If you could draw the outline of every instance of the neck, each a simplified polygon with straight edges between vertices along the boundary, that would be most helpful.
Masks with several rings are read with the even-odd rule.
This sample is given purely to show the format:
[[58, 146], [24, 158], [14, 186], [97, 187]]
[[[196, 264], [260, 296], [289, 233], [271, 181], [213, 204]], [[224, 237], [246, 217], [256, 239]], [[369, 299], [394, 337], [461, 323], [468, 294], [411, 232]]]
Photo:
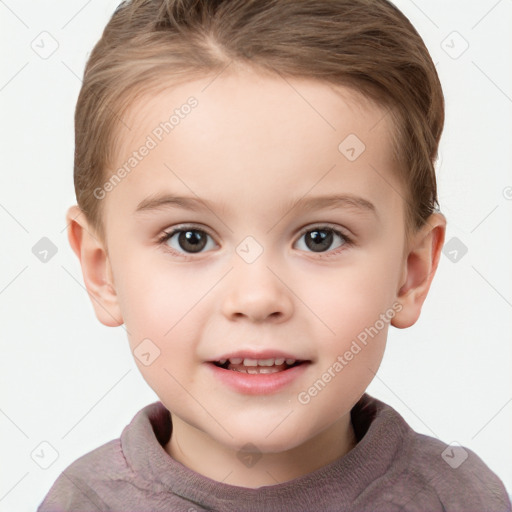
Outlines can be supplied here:
[[330, 463], [349, 452], [357, 443], [349, 412], [329, 428], [297, 447], [278, 453], [265, 453], [235, 450], [219, 443], [200, 430], [188, 424], [176, 416], [172, 417], [173, 428], [171, 438], [164, 447], [167, 453], [177, 461], [196, 472], [213, 480], [231, 485], [253, 488], [285, 482], [312, 472]]

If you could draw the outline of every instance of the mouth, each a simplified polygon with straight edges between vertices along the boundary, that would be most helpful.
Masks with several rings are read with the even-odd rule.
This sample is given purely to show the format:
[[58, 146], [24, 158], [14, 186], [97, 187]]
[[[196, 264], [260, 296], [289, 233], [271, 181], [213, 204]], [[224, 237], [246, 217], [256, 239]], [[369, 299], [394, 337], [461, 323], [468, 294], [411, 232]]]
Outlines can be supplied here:
[[231, 357], [211, 362], [213, 365], [224, 370], [256, 375], [270, 374], [283, 372], [307, 363], [308, 361], [284, 357], [266, 358], [259, 358], [259, 359], [243, 357]]
[[301, 359], [294, 355], [272, 350], [264, 351], [239, 351], [235, 353], [219, 355], [219, 358], [207, 362], [215, 379], [235, 392], [247, 395], [266, 395], [273, 394], [283, 391], [306, 372], [308, 367], [314, 361], [306, 359]]

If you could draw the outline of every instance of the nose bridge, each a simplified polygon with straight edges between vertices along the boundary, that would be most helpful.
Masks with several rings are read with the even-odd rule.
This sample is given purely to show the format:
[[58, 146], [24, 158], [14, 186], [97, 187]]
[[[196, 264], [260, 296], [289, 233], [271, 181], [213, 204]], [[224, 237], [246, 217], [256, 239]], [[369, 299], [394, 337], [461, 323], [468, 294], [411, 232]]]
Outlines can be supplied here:
[[225, 315], [231, 318], [238, 316], [245, 316], [254, 320], [263, 320], [271, 316], [282, 318], [290, 316], [292, 306], [291, 293], [283, 283], [284, 279], [279, 276], [278, 265], [273, 251], [267, 250], [252, 236], [247, 236], [236, 248], [233, 257], [233, 269], [228, 280], [222, 307]]

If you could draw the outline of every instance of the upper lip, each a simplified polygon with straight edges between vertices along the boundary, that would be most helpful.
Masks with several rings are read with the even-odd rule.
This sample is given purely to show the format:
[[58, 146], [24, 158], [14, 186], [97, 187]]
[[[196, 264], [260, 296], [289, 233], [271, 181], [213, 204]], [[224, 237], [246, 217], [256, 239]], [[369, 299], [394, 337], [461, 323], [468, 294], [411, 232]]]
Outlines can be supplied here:
[[300, 357], [290, 353], [272, 349], [266, 349], [257, 351], [251, 350], [238, 350], [234, 352], [228, 352], [209, 361], [216, 362], [223, 360], [226, 360], [234, 358], [250, 359], [254, 360], [277, 359], [292, 359], [296, 361], [309, 361], [309, 359]]

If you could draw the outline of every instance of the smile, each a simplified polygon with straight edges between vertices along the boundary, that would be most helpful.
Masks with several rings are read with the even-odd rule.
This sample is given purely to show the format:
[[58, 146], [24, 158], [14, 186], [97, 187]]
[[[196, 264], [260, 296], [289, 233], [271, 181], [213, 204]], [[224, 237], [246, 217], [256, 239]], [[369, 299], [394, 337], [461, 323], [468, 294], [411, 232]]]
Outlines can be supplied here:
[[280, 372], [287, 370], [302, 363], [303, 362], [290, 358], [275, 358], [257, 359], [235, 357], [227, 359], [223, 359], [213, 363], [217, 366], [226, 370], [235, 371], [254, 375], [259, 374], [268, 374]]
[[312, 360], [300, 359], [288, 354], [273, 352], [259, 353], [239, 353], [222, 356], [216, 360], [209, 361], [207, 366], [211, 369], [216, 380], [239, 393], [253, 395], [259, 395], [276, 393], [285, 388], [302, 375], [312, 362]]

